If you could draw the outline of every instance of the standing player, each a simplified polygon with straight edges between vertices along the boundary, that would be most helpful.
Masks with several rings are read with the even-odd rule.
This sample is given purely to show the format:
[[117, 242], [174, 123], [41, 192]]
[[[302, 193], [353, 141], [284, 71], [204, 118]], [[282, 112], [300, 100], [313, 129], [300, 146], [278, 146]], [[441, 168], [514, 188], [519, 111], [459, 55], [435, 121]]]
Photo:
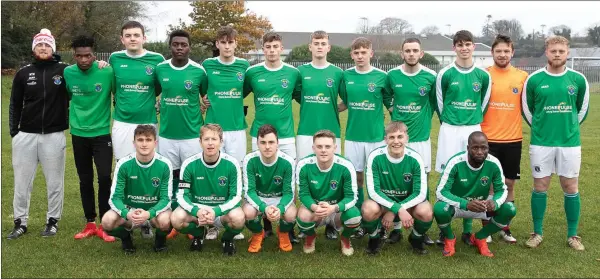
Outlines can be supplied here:
[[547, 66], [531, 74], [525, 82], [524, 91], [522, 95], [523, 115], [527, 122], [531, 127], [531, 138], [530, 153], [532, 173], [534, 179], [531, 203], [534, 231], [525, 245], [532, 248], [539, 246], [542, 241], [543, 230], [543, 220], [547, 203], [547, 191], [549, 187], [552, 173], [556, 173], [559, 177], [561, 186], [564, 193], [564, 205], [567, 222], [567, 242], [570, 247], [576, 250], [583, 251], [584, 247], [577, 233], [581, 206], [578, 188], [578, 179], [581, 163], [581, 151], [580, 126], [586, 118], [589, 107], [589, 85], [584, 75], [565, 66], [569, 51], [569, 41], [561, 36], [552, 36], [546, 40], [546, 56], [548, 60]]
[[205, 232], [204, 226], [213, 225], [218, 228], [224, 227], [225, 231], [221, 239], [224, 254], [232, 255], [236, 252], [233, 240], [234, 236], [241, 232], [244, 226], [244, 213], [240, 206], [242, 191], [242, 180], [240, 167], [236, 159], [219, 151], [223, 140], [223, 132], [220, 126], [216, 124], [205, 124], [200, 130], [200, 143], [203, 151], [185, 160], [182, 166], [179, 187], [177, 194], [179, 206], [172, 214], [171, 222], [174, 228], [180, 232], [193, 235], [190, 250], [195, 251], [202, 251]]
[[297, 212], [294, 202], [295, 195], [294, 172], [294, 160], [288, 155], [278, 150], [278, 141], [277, 132], [272, 125], [266, 124], [258, 129], [258, 144], [259, 150], [246, 155], [243, 164], [243, 170], [244, 192], [247, 203], [242, 207], [246, 218], [246, 225], [253, 234], [247, 252], [256, 253], [260, 251], [265, 233], [261, 224], [263, 214], [271, 222], [279, 221], [279, 228], [277, 232], [279, 241], [279, 248], [286, 253], [292, 250], [289, 233], [294, 227]]
[[121, 239], [123, 250], [127, 253], [132, 253], [136, 250], [133, 244], [131, 230], [149, 221], [156, 228], [154, 250], [158, 252], [166, 250], [166, 237], [170, 227], [170, 219], [171, 211], [170, 207], [172, 192], [172, 168], [170, 162], [164, 157], [155, 152], [157, 141], [156, 128], [152, 125], [139, 125], [134, 131], [134, 144], [136, 151], [118, 161], [115, 170], [111, 188], [110, 203], [111, 209], [102, 217], [102, 225], [107, 233]]
[[369, 199], [362, 206], [363, 224], [369, 236], [367, 254], [377, 254], [381, 248], [382, 241], [378, 230], [381, 223], [386, 230], [392, 229], [394, 221], [400, 221], [405, 228], [414, 227], [409, 237], [409, 241], [415, 252], [421, 254], [429, 253], [424, 247], [424, 235], [431, 226], [433, 217], [432, 207], [426, 198], [428, 190], [427, 179], [423, 160], [416, 151], [406, 146], [410, 138], [407, 127], [404, 123], [395, 121], [388, 124], [385, 130], [386, 134], [385, 138], [387, 146], [380, 147], [371, 152], [368, 158], [366, 168], [366, 182]]
[[[489, 153], [500, 161], [505, 177], [508, 193], [506, 202], [514, 203], [514, 186], [516, 179], [520, 179], [520, 169], [522, 142], [521, 105], [521, 94], [527, 73], [512, 66], [510, 62], [514, 52], [513, 42], [508, 36], [498, 35], [492, 45], [492, 53], [494, 61], [494, 65], [487, 68], [493, 81], [488, 109], [481, 124], [482, 130], [489, 139]], [[503, 239], [510, 243], [515, 243], [516, 239], [512, 235], [508, 225], [500, 233]]]
[[303, 247], [304, 253], [311, 253], [315, 251], [316, 227], [328, 223], [332, 225], [339, 231], [343, 229], [341, 237], [341, 250], [343, 255], [349, 256], [354, 253], [350, 238], [361, 224], [361, 217], [360, 210], [356, 207], [357, 197], [356, 172], [351, 162], [338, 155], [334, 154], [336, 136], [333, 132], [326, 130], [316, 132], [313, 141], [313, 154], [302, 159], [298, 162], [296, 170], [296, 183], [299, 187], [299, 198], [302, 204], [298, 211], [297, 222], [300, 229], [306, 236]]
[[[472, 33], [466, 30], [460, 30], [453, 36], [453, 48], [457, 56], [455, 61], [441, 70], [437, 76], [436, 83], [437, 106], [442, 124], [439, 132], [435, 171], [442, 173], [446, 162], [456, 153], [466, 150], [468, 136], [474, 131], [481, 131], [480, 124], [487, 108], [491, 89], [491, 77], [487, 71], [476, 66], [472, 56], [475, 46]], [[471, 245], [469, 237], [472, 230], [472, 219], [464, 219], [462, 240]], [[439, 239], [437, 244], [441, 244], [443, 240]]]

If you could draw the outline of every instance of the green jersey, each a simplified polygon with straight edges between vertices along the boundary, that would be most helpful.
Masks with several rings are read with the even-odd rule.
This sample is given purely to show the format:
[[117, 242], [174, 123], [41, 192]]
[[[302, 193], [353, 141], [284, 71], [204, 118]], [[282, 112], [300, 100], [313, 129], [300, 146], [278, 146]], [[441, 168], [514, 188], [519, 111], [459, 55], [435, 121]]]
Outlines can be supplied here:
[[211, 165], [206, 164], [203, 159], [203, 153], [199, 153], [187, 159], [183, 162], [180, 174], [180, 179], [179, 188], [177, 194], [177, 201], [181, 207], [193, 216], [197, 216], [197, 213], [202, 205], [211, 207], [214, 211], [216, 216], [221, 216], [226, 214], [234, 208], [239, 206], [242, 194], [242, 178], [239, 164], [233, 157], [221, 152], [218, 161]]
[[466, 210], [468, 202], [472, 200], [486, 200], [489, 194], [490, 184], [492, 184], [493, 194], [493, 199], [497, 209], [503, 204], [507, 196], [507, 187], [504, 183], [505, 178], [500, 163], [497, 158], [489, 154], [482, 165], [477, 169], [472, 167], [468, 162], [468, 154], [464, 151], [458, 153], [449, 159], [441, 175], [436, 191], [437, 199], [445, 202], [454, 207]]
[[340, 211], [345, 211], [355, 206], [358, 198], [357, 189], [356, 171], [351, 162], [343, 157], [338, 155], [334, 155], [333, 162], [329, 169], [324, 170], [320, 169], [317, 162], [318, 160], [316, 155], [313, 154], [300, 160], [297, 165], [296, 170], [296, 183], [299, 187], [299, 198], [301, 202], [307, 209], [311, 210], [311, 206], [322, 201], [332, 204], [338, 204]]
[[117, 161], [113, 177], [109, 202], [110, 207], [123, 218], [127, 220], [127, 214], [132, 209], [144, 209], [150, 213], [150, 219], [154, 218], [163, 211], [170, 209], [172, 194], [172, 167], [170, 161], [156, 152], [154, 158], [148, 163], [143, 163], [137, 160], [135, 152]]
[[367, 72], [359, 72], [355, 66], [344, 71], [343, 77], [343, 81], [341, 85], [340, 96], [344, 103], [348, 108], [348, 118], [346, 130], [346, 140], [361, 142], [381, 142], [384, 138], [384, 106], [389, 109], [392, 99], [392, 92], [388, 84], [387, 73], [377, 68], [373, 67]]
[[419, 65], [420, 69], [415, 73], [409, 74], [404, 71], [403, 66], [399, 66], [389, 71], [388, 76], [389, 83], [394, 96], [393, 101], [393, 111], [391, 117], [392, 121], [403, 121], [408, 127], [409, 142], [419, 142], [426, 141], [430, 138], [431, 124], [431, 119], [436, 108], [436, 99], [435, 88], [436, 72], [422, 65]]
[[248, 95], [251, 91], [254, 94], [255, 116], [250, 132], [251, 137], [257, 137], [258, 129], [265, 124], [270, 124], [275, 127], [279, 135], [280, 143], [282, 139], [294, 138], [294, 123], [292, 109], [292, 96], [295, 87], [300, 78], [300, 74], [296, 68], [282, 61], [282, 65], [276, 69], [269, 69], [264, 62], [247, 68], [244, 84], [244, 96]]
[[211, 105], [206, 112], [206, 123], [217, 123], [222, 127], [224, 131], [234, 131], [245, 130], [247, 126], [244, 114], [243, 94], [244, 78], [249, 65], [248, 61], [244, 59], [235, 57], [233, 62], [229, 63], [222, 62], [218, 57], [205, 59], [202, 65], [206, 70], [208, 77], [207, 95]]
[[402, 208], [407, 209], [411, 208], [426, 200], [428, 186], [427, 183], [427, 176], [421, 156], [415, 150], [406, 147], [403, 156], [397, 159], [390, 156], [387, 146], [383, 146], [376, 149], [371, 152], [367, 160], [366, 175], [366, 182], [368, 197], [395, 214]]
[[243, 178], [245, 198], [251, 205], [262, 213], [265, 213], [267, 205], [261, 198], [281, 198], [277, 206], [283, 215], [286, 210], [294, 201], [295, 186], [293, 179], [294, 173], [294, 159], [288, 155], [278, 150], [276, 161], [270, 164], [263, 163], [259, 150], [245, 155], [243, 166]]
[[114, 75], [112, 67], [109, 66], [102, 69], [98, 69], [98, 62], [94, 62], [88, 70], [83, 71], [76, 65], [72, 65], [65, 68], [64, 75], [66, 85], [70, 100], [69, 117], [69, 121], [72, 135], [83, 137], [93, 137], [110, 134], [111, 106], [111, 93], [114, 89], [113, 87]]
[[439, 112], [441, 121], [451, 125], [476, 125], [481, 123], [489, 102], [491, 91], [491, 75], [484, 69], [474, 66], [466, 71], [459, 69], [455, 63], [451, 63], [440, 71], [436, 79], [437, 108]]
[[301, 78], [294, 93], [294, 98], [300, 105], [300, 118], [298, 130], [298, 135], [311, 136], [320, 130], [326, 129], [332, 131], [339, 139], [341, 136], [337, 102], [340, 86], [342, 81], [343, 73], [342, 69], [332, 64], [322, 67], [316, 67], [311, 62], [298, 67]]
[[155, 74], [155, 69], [157, 65], [165, 60], [161, 54], [149, 51], [137, 56], [130, 56], [125, 50], [112, 53], [109, 59], [109, 63], [113, 66], [115, 77], [115, 111], [113, 115], [115, 120], [127, 123], [138, 124], [158, 123], [155, 110], [156, 97], [160, 91], [159, 84]]
[[562, 147], [573, 147], [581, 145], [580, 136], [580, 126], [585, 119], [589, 110], [589, 85], [585, 76], [577, 71], [567, 68], [562, 74], [551, 74], [544, 68], [533, 72], [527, 79], [523, 89], [522, 98], [523, 116], [531, 127], [531, 145]]
[[199, 138], [199, 134], [200, 128], [203, 124], [202, 114], [200, 110], [200, 94], [206, 85], [206, 73], [203, 67], [190, 59], [184, 67], [175, 67], [170, 60], [159, 63], [156, 68], [156, 76], [161, 86], [162, 90], [160, 98], [160, 128], [159, 135], [165, 138], [177, 140], [181, 140]]

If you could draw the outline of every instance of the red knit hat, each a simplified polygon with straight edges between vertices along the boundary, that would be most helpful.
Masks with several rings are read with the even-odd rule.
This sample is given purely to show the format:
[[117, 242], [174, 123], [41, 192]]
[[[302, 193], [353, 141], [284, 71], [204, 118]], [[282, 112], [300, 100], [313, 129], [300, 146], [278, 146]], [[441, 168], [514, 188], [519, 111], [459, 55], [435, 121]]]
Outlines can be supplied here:
[[32, 50], [34, 50], [35, 46], [38, 44], [42, 43], [46, 43], [50, 45], [54, 53], [56, 50], [55, 40], [50, 31], [49, 29], [44, 28], [40, 30], [40, 33], [36, 34], [33, 38], [32, 46]]

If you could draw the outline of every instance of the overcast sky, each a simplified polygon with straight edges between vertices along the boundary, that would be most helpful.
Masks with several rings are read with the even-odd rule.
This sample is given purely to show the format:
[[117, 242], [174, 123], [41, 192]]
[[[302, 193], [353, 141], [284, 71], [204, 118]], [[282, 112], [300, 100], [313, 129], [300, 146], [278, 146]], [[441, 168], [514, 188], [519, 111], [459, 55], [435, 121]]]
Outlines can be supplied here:
[[[396, 2], [388, 1], [247, 1], [246, 7], [257, 14], [268, 18], [276, 31], [301, 31], [310, 32], [321, 29], [330, 32], [339, 32], [350, 33], [355, 32], [362, 16], [368, 18], [370, 25], [374, 25], [386, 17], [398, 17], [406, 20], [413, 26], [413, 30], [418, 33], [424, 26], [437, 25], [443, 33], [454, 32], [464, 28], [479, 36], [487, 15], [492, 15], [492, 20], [505, 19], [518, 19], [522, 24], [524, 31], [528, 33], [541, 30], [541, 25], [545, 24], [545, 34], [551, 26], [564, 24], [572, 28], [572, 32], [584, 35], [587, 27], [594, 23], [600, 23], [600, 1], [443, 1], [400, 1]], [[191, 22], [188, 15], [192, 10], [188, 1], [157, 1], [145, 3], [149, 6], [148, 13], [153, 18], [142, 22], [148, 27], [147, 34], [149, 41], [165, 40], [168, 24], [176, 24], [179, 18], [187, 22]]]

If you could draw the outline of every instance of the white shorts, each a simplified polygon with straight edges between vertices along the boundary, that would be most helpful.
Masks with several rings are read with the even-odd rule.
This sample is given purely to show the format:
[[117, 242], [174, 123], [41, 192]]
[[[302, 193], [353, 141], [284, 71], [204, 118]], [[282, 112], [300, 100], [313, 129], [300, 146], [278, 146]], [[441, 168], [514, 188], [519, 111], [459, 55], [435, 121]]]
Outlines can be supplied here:
[[442, 123], [439, 131], [435, 170], [440, 173], [442, 172], [445, 165], [452, 156], [462, 151], [466, 151], [468, 142], [468, 138], [471, 133], [475, 131], [481, 131], [480, 125], [456, 126], [445, 123]]
[[[222, 229], [224, 228], [221, 218], [226, 215], [222, 215], [224, 216], [216, 216], [214, 221], [212, 225], [218, 229]], [[199, 207], [199, 209], [208, 208], [213, 208], [210, 206], [199, 204], [195, 203], [193, 204]], [[192, 215], [188, 213], [189, 216], [196, 217]]]
[[[279, 142], [278, 149], [290, 156], [291, 156], [295, 161], [297, 157], [296, 153], [295, 138], [288, 138], [284, 139], [279, 139]], [[252, 147], [252, 151], [254, 151], [258, 150], [257, 138], [256, 137], [252, 137], [251, 141]]]
[[[281, 199], [281, 197], [267, 198], [260, 197], [258, 198], [268, 206], [266, 207], [273, 205], [271, 206], [276, 206], [280, 203]], [[257, 211], [259, 216], [263, 214], [255, 208]]]
[[371, 151], [386, 144], [385, 141], [377, 142], [357, 142], [353, 141], [345, 140], [344, 156], [353, 163], [354, 167], [357, 172], [363, 172], [366, 162], [367, 158]]
[[163, 156], [167, 158], [171, 163], [174, 170], [178, 170], [186, 159], [202, 151], [200, 143], [199, 138], [194, 139], [178, 140], [171, 139], [165, 138], [159, 136], [158, 145], [158, 153]]
[[453, 218], [478, 219], [487, 220], [491, 218], [487, 216], [486, 212], [475, 212], [467, 210], [463, 210], [459, 208], [455, 208], [455, 212]]
[[[299, 135], [296, 138], [296, 145], [297, 155], [299, 159], [303, 158], [309, 155], [314, 154], [312, 147], [313, 143], [313, 136]], [[336, 144], [337, 146], [335, 152], [337, 154], [341, 154], [341, 147], [342, 143], [341, 138], [336, 138]]]
[[245, 130], [239, 130], [237, 131], [227, 131], [223, 132], [223, 143], [221, 147], [221, 151], [235, 158], [239, 163], [241, 165], [247, 151], [247, 147], [246, 132]]
[[343, 228], [343, 226], [336, 226], [335, 222], [336, 218], [336, 217], [340, 218], [342, 217], [337, 217], [342, 214], [340, 213], [335, 213], [335, 212], [325, 217], [327, 218], [322, 219], [321, 222], [320, 222], [316, 224], [315, 229], [321, 226], [328, 225], [330, 225], [336, 229], [336, 231], [341, 232]]
[[425, 141], [408, 143], [408, 146], [416, 151], [421, 156], [423, 160], [425, 165], [424, 167], [426, 172], [429, 173], [431, 170], [431, 143], [430, 139], [429, 139]]
[[[115, 159], [118, 160], [130, 154], [135, 152], [134, 137], [134, 132], [139, 124], [127, 123], [114, 120], [112, 128], [111, 137], [113, 147], [113, 151]], [[157, 124], [146, 124], [149, 125], [153, 125], [156, 129], [157, 135], [158, 137], [158, 131]]]
[[581, 164], [581, 146], [573, 147], [551, 147], [530, 145], [529, 154], [530, 152], [530, 163], [532, 171], [532, 176], [535, 178], [542, 178], [550, 176], [553, 173], [568, 178], [575, 178], [579, 176]]

